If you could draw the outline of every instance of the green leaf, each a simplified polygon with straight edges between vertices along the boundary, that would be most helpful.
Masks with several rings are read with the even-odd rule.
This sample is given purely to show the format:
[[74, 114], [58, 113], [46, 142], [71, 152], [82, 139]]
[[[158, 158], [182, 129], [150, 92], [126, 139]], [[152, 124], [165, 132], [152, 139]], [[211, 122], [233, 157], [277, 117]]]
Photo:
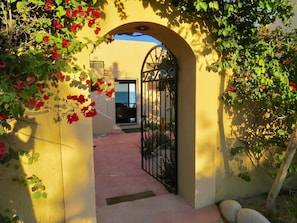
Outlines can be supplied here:
[[247, 182], [250, 182], [251, 181], [251, 177], [249, 172], [243, 172], [238, 175], [239, 177]]
[[280, 128], [277, 132], [280, 136], [284, 136], [288, 133], [287, 132], [281, 129]]
[[231, 147], [230, 153], [233, 155], [235, 155], [244, 151], [244, 148], [242, 147], [233, 147], [232, 149]]
[[37, 161], [40, 156], [40, 154], [38, 153], [34, 153], [33, 157], [34, 161]]
[[60, 18], [66, 14], [66, 12], [63, 6], [59, 6], [57, 9], [56, 15]]
[[205, 2], [201, 2], [200, 5], [202, 9], [206, 12], [207, 12], [208, 6], [209, 5]]
[[24, 1], [18, 1], [16, 5], [17, 11], [19, 12], [23, 12], [23, 10], [26, 6]]
[[194, 2], [194, 5], [196, 9], [198, 12], [202, 10], [206, 12], [207, 12], [208, 6], [208, 4], [207, 3], [202, 1], [203, 0], [196, 0], [198, 1]]
[[63, 1], [61, 0], [55, 0], [55, 1], [57, 5], [61, 5]]
[[209, 2], [209, 8], [216, 9], [214, 10], [219, 10], [219, 5], [217, 1], [212, 1], [214, 2]]
[[4, 128], [2, 124], [0, 124], [0, 135], [3, 135], [4, 133]]
[[35, 38], [38, 43], [42, 42], [43, 38], [43, 37], [44, 36], [39, 33], [35, 33]]
[[33, 159], [34, 158], [30, 157], [28, 159], [28, 163], [30, 166], [33, 162]]
[[252, 151], [256, 153], [262, 153], [260, 152], [264, 149], [260, 146], [256, 146], [252, 148]]
[[32, 198], [35, 199], [39, 199], [42, 195], [43, 194], [39, 191], [35, 191], [37, 192], [32, 193]]
[[45, 192], [43, 192], [42, 195], [43, 198], [47, 198], [47, 193]]

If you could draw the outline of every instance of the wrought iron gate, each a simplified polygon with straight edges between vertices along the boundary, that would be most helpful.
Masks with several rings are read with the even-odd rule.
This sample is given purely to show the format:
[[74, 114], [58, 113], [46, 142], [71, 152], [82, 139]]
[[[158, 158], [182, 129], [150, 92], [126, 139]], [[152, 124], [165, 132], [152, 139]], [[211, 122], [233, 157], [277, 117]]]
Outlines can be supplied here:
[[163, 46], [159, 45], [152, 48], [145, 57], [142, 67], [141, 76], [141, 140], [142, 162], [142, 169], [144, 170], [163, 184], [171, 192], [177, 193], [177, 128], [176, 124], [177, 112], [177, 64], [175, 59], [171, 52]]

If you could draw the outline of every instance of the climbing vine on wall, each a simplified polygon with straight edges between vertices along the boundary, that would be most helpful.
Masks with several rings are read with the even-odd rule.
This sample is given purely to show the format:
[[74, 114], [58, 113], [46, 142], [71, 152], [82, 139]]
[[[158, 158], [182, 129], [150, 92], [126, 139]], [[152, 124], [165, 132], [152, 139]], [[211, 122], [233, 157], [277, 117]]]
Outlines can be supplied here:
[[[268, 197], [268, 201], [274, 200], [282, 184], [282, 178], [286, 175], [290, 176], [296, 174], [296, 164], [291, 160], [296, 151], [294, 145], [297, 116], [297, 93], [296, 89], [297, 79], [297, 47], [296, 43], [297, 37], [297, 30], [291, 27], [294, 5], [288, 0], [261, 0], [257, 1], [223, 0], [188, 0], [184, 1], [175, 0], [171, 2], [184, 14], [198, 19], [206, 24], [206, 29], [213, 38], [213, 44], [219, 55], [219, 59], [209, 67], [214, 71], [218, 71], [224, 76], [224, 71], [231, 70], [232, 74], [222, 98], [228, 106], [227, 108], [234, 117], [242, 119], [239, 127], [241, 144], [234, 148], [230, 148], [233, 155], [243, 151], [258, 164], [263, 163], [258, 161], [264, 158], [270, 165], [270, 173], [272, 177], [276, 177]], [[247, 171], [238, 175], [247, 181], [252, 179]], [[271, 208], [274, 204], [266, 207]], [[267, 160], [267, 155], [271, 156]]]
[[[64, 98], [59, 95], [56, 90], [60, 83], [68, 84], [69, 88], [88, 90], [92, 85], [96, 86], [97, 92], [111, 98], [114, 92], [112, 84], [106, 82], [91, 71], [77, 65], [74, 55], [87, 47], [94, 47], [104, 41], [108, 41], [109, 37], [100, 37], [100, 25], [101, 13], [95, 7], [96, 0], [92, 1], [70, 0], [9, 0], [0, 2], [0, 121], [0, 136], [9, 133], [12, 127], [10, 123], [22, 117], [25, 111], [38, 111], [54, 109], [58, 109], [55, 121], [65, 121], [71, 124], [78, 121], [81, 116], [88, 118], [96, 115], [95, 103], [83, 94], [69, 94]], [[0, 142], [0, 164], [10, 167], [14, 160], [23, 162], [25, 157], [26, 163], [31, 164], [39, 159], [39, 154], [35, 153], [32, 155], [24, 151], [12, 148], [7, 141]], [[30, 176], [21, 175], [13, 179], [30, 188], [33, 199], [46, 198], [47, 194], [45, 186], [40, 178], [34, 174]], [[83, 29], [89, 29], [96, 39], [92, 41], [86, 36], [80, 35]], [[0, 214], [0, 219], [9, 222], [8, 217]], [[17, 220], [17, 216], [13, 215], [10, 219], [12, 223]], [[50, 101], [58, 102], [54, 107]], [[12, 167], [18, 169], [18, 165]]]

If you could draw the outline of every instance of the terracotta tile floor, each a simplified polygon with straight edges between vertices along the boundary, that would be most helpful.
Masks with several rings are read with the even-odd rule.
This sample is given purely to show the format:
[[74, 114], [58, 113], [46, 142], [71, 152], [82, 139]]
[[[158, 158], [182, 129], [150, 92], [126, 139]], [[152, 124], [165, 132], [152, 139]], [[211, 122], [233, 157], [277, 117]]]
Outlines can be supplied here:
[[[156, 180], [141, 169], [140, 138], [140, 133], [120, 133], [118, 134], [111, 134], [95, 138], [94, 139], [95, 182], [96, 190], [97, 218], [98, 223], [195, 223], [213, 223], [218, 222], [220, 215], [216, 206], [203, 209], [196, 210], [187, 204], [180, 196], [168, 193], [166, 189]], [[156, 194], [156, 196], [144, 199], [111, 205], [106, 205], [106, 198], [151, 190]]]

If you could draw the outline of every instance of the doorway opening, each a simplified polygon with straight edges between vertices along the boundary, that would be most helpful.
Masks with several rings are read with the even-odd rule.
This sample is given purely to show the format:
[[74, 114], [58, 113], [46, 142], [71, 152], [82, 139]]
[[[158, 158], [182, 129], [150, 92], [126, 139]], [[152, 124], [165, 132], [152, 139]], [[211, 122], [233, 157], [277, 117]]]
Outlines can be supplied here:
[[[182, 115], [182, 119], [176, 119], [174, 124], [181, 130], [179, 136], [173, 137], [178, 148], [186, 148], [175, 154], [179, 164], [176, 170], [178, 173], [178, 182], [175, 183], [178, 188], [178, 193], [184, 197], [192, 203], [192, 194], [188, 191], [194, 191], [195, 183], [193, 176], [195, 168], [194, 156], [195, 150], [195, 120], [195, 108], [196, 62], [196, 58], [192, 50], [182, 37], [166, 27], [159, 24], [148, 22], [134, 22], [119, 26], [109, 32], [110, 35], [125, 35], [130, 33], [134, 33], [139, 26], [145, 25], [150, 28], [142, 32], [145, 35], [149, 35], [160, 40], [159, 42], [164, 42], [165, 46], [170, 50], [178, 62], [178, 92], [177, 99], [179, 102], [175, 109], [176, 114]], [[137, 125], [142, 125], [141, 108], [141, 99], [140, 95], [141, 83], [141, 77], [140, 73], [144, 58], [151, 48], [160, 44], [154, 43], [140, 42], [146, 46], [146, 50], [139, 52], [141, 47], [129, 45], [133, 43], [134, 45], [137, 41], [125, 41], [125, 43], [116, 40], [110, 43], [108, 47], [114, 47], [114, 53], [110, 57], [110, 61], [104, 56], [110, 53], [109, 48], [104, 52], [104, 47], [100, 46], [100, 50], [97, 60], [104, 60], [104, 75], [113, 74], [114, 81], [123, 80], [136, 80]], [[103, 102], [107, 104], [108, 111], [114, 109], [114, 123], [116, 122], [115, 117], [115, 99]], [[163, 90], [165, 86], [162, 80], [157, 89]], [[140, 154], [141, 138], [139, 133], [138, 153]], [[125, 60], [122, 64], [119, 58], [124, 58]], [[137, 74], [137, 77], [130, 77], [131, 74]], [[133, 135], [126, 135], [127, 139]], [[122, 127], [129, 127], [129, 125], [125, 125]], [[169, 127], [174, 125], [165, 125]], [[138, 69], [131, 71], [130, 69]], [[93, 124], [93, 128], [97, 126]], [[188, 184], [183, 182], [190, 182]], [[169, 35], [171, 38], [167, 38]], [[141, 162], [139, 167], [141, 168]], [[162, 121], [162, 116], [160, 120]]]
[[[120, 134], [110, 134], [115, 132], [110, 132], [106, 134], [93, 134], [100, 137], [94, 138], [94, 151], [96, 190], [98, 192], [96, 196], [97, 206], [103, 206], [107, 198], [150, 191], [157, 195], [165, 194], [169, 193], [168, 188], [146, 171], [143, 171], [142, 164], [141, 141], [141, 87], [142, 78], [141, 73], [143, 64], [146, 56], [151, 49], [159, 44], [156, 42], [150, 42], [122, 40], [115, 40], [112, 43], [101, 46], [96, 54], [91, 56], [93, 67], [98, 69], [97, 73], [102, 75], [105, 80], [113, 81], [114, 91], [115, 89], [114, 97], [110, 99], [105, 99], [105, 95], [98, 95], [94, 94], [92, 99], [97, 99], [96, 105], [104, 115], [100, 116], [104, 119], [109, 116], [114, 125], [119, 126], [121, 131]], [[167, 87], [166, 83], [163, 89], [157, 90], [165, 97]], [[168, 119], [168, 112], [162, 112], [163, 120]], [[93, 128], [100, 124], [93, 118]], [[112, 51], [117, 52], [116, 56]], [[114, 120], [111, 119], [114, 113]]]

